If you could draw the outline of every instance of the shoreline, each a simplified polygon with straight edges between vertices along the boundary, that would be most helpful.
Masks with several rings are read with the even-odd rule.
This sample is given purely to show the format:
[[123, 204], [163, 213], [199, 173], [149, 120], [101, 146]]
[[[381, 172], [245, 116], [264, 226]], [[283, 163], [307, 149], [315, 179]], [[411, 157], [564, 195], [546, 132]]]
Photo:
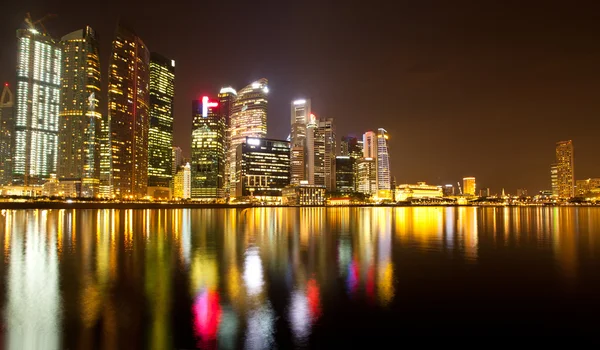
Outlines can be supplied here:
[[521, 205], [487, 204], [483, 205], [479, 204], [467, 204], [463, 205], [453, 204], [419, 205], [403, 204], [383, 204], [379, 205], [373, 204], [326, 205], [302, 206], [292, 205], [257, 205], [245, 204], [241, 205], [221, 204], [189, 203], [150, 203], [128, 202], [124, 203], [94, 202], [41, 202], [0, 202], [0, 210], [51, 209], [237, 209], [260, 208], [350, 208], [371, 207], [375, 208], [380, 207], [512, 207], [598, 207], [598, 205], [590, 205], [586, 204], [578, 205], [545, 205], [541, 204], [531, 205]]

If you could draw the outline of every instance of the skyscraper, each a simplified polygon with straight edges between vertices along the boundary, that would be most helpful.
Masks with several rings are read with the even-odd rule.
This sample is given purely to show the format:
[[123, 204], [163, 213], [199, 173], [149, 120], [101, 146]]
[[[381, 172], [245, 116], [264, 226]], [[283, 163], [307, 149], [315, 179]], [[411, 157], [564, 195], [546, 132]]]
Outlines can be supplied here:
[[[231, 125], [231, 120], [232, 108], [237, 96], [236, 90], [231, 87], [222, 87], [218, 95], [220, 106], [220, 110], [221, 116], [225, 122], [225, 143], [224, 141], [225, 154], [229, 156], [230, 152], [231, 137], [230, 133]], [[230, 194], [230, 188], [229, 184], [231, 176], [230, 174], [231, 166], [228, 159], [226, 161], [224, 183], [224, 192], [226, 197]]]
[[336, 185], [335, 187], [337, 192], [345, 193], [349, 193], [354, 192], [355, 188], [355, 181], [354, 177], [355, 165], [355, 159], [350, 156], [337, 156], [335, 162], [336, 160], [335, 172], [336, 170]]
[[291, 184], [299, 184], [301, 181], [306, 179], [307, 167], [306, 160], [307, 144], [306, 146], [307, 134], [307, 123], [309, 122], [311, 113], [311, 103], [310, 99], [296, 99], [291, 104], [291, 129], [290, 138], [292, 151], [291, 156], [292, 169], [291, 170]]
[[131, 30], [119, 24], [116, 30], [112, 45], [112, 51], [109, 66], [108, 99], [108, 117], [110, 125], [111, 164], [112, 168], [111, 184], [114, 195], [118, 197], [144, 197], [147, 191], [148, 175], [148, 142], [149, 120], [149, 68], [150, 54], [148, 49], [141, 39]]
[[305, 166], [305, 180], [307, 180], [309, 184], [314, 185], [315, 183], [315, 156], [316, 152], [315, 143], [315, 134], [318, 127], [318, 123], [314, 114], [310, 114], [307, 124], [305, 146], [305, 160], [304, 158]]
[[558, 184], [558, 196], [562, 198], [571, 198], [575, 196], [574, 189], [575, 182], [574, 171], [574, 150], [572, 140], [562, 141], [556, 143], [556, 160]]
[[363, 143], [361, 139], [359, 144], [358, 138], [354, 136], [349, 135], [341, 137], [340, 151], [340, 155], [344, 156], [348, 156], [352, 157], [356, 159], [361, 158], [363, 155], [362, 145]]
[[191, 199], [191, 167], [189, 163], [186, 163], [185, 166], [181, 166], [175, 173], [174, 178], [174, 190], [173, 197], [177, 199]]
[[377, 178], [376, 173], [376, 168], [377, 166], [375, 158], [362, 158], [357, 161], [357, 174], [356, 183], [357, 191], [367, 195], [372, 195], [376, 193]]
[[295, 185], [299, 184], [304, 180], [305, 168], [305, 148], [301, 146], [291, 147], [290, 159], [291, 165], [291, 178], [290, 182]]
[[184, 162], [183, 157], [182, 150], [180, 147], [174, 146], [172, 148], [172, 161], [173, 159], [172, 168], [172, 174], [176, 174], [180, 167], [184, 165], [183, 162]]
[[552, 195], [554, 196], [558, 196], [559, 192], [558, 179], [558, 166], [556, 163], [552, 164], [551, 163], [550, 171], [551, 183]]
[[475, 177], [466, 177], [464, 178], [463, 179], [463, 193], [464, 195], [468, 195], [475, 196], [476, 192], [476, 181]]
[[0, 96], [0, 185], [6, 185], [12, 183], [12, 159], [13, 147], [14, 125], [13, 113], [14, 97], [7, 83], [6, 83]]
[[13, 160], [13, 173], [15, 182], [27, 185], [34, 184], [39, 184], [56, 172], [58, 149], [58, 141], [62, 51], [59, 44], [47, 35], [31, 28], [17, 30], [18, 46], [15, 132]]
[[377, 187], [378, 191], [387, 191], [391, 190], [391, 184], [390, 169], [388, 145], [388, 135], [386, 130], [379, 127], [377, 137]]
[[367, 132], [363, 134], [363, 157], [366, 158], [371, 158], [376, 159], [377, 157], [377, 135], [372, 131], [367, 131]]
[[194, 199], [209, 200], [215, 200], [224, 196], [224, 178], [226, 162], [225, 143], [225, 136], [226, 132], [225, 121], [219, 109], [219, 102], [211, 102], [208, 97], [204, 96], [201, 100], [197, 100], [193, 101], [192, 151], [191, 183], [192, 189], [191, 197]]
[[148, 135], [148, 187], [159, 188], [168, 188], [172, 175], [173, 113], [174, 88], [175, 70], [175, 61], [168, 59], [157, 53], [153, 52], [150, 55], [149, 73], [150, 77], [149, 91], [150, 99], [150, 123]]
[[64, 179], [73, 179], [81, 181], [81, 190], [80, 195], [84, 197], [93, 197], [99, 193], [100, 177], [100, 145], [102, 125], [102, 116], [100, 111], [101, 87], [101, 79], [98, 41], [95, 31], [87, 25], [85, 28], [68, 34], [62, 38], [60, 43], [63, 52], [62, 69], [62, 83], [59, 119], [59, 136], [58, 177]]
[[336, 139], [333, 118], [328, 118], [318, 122], [317, 126], [314, 130], [314, 185], [322, 185], [326, 186], [327, 191], [331, 191], [335, 189], [335, 141]]
[[229, 150], [230, 182], [230, 190], [235, 191], [236, 186], [235, 182], [237, 177], [234, 175], [236, 164], [236, 154], [237, 148], [240, 144], [244, 143], [247, 137], [256, 138], [262, 138], [266, 137], [267, 131], [267, 112], [268, 100], [267, 96], [269, 91], [267, 79], [263, 78], [258, 80], [238, 91], [236, 99], [231, 108], [230, 129], [229, 127], [231, 140]]

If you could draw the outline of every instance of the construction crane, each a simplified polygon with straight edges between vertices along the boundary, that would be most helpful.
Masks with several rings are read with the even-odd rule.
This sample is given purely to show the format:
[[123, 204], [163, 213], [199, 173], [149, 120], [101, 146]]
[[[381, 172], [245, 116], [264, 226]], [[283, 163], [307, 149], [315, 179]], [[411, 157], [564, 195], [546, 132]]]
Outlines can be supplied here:
[[45, 21], [52, 18], [56, 17], [56, 15], [54, 14], [48, 14], [43, 17], [42, 18], [35, 21], [34, 22], [29, 12], [26, 13], [25, 21], [31, 30], [35, 30], [38, 31], [36, 27], [37, 24], [42, 29], [42, 33], [47, 34], [47, 31], [43, 23]]

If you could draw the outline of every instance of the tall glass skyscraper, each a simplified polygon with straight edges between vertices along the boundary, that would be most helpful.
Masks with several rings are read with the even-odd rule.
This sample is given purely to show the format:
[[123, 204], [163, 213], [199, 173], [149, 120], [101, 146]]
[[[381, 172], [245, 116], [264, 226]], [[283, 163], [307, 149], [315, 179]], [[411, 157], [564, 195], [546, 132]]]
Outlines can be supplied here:
[[572, 140], [562, 141], [556, 143], [556, 157], [557, 179], [558, 196], [562, 198], [570, 198], [575, 196], [574, 189], [575, 182], [574, 171], [574, 149]]
[[15, 182], [27, 185], [34, 184], [39, 184], [56, 172], [58, 149], [58, 141], [62, 52], [59, 44], [47, 35], [34, 29], [22, 29], [17, 31], [18, 45], [15, 130], [15, 145], [13, 157], [13, 172]]
[[389, 161], [388, 138], [388, 134], [386, 130], [379, 127], [377, 135], [377, 191], [387, 191], [391, 190], [390, 162]]
[[307, 125], [310, 119], [311, 111], [311, 103], [310, 99], [296, 99], [291, 104], [291, 131], [290, 135], [291, 149], [291, 161], [292, 165], [291, 172], [291, 184], [299, 184], [301, 180], [306, 180], [307, 166], [305, 160], [307, 159], [306, 154], [307, 148], [306, 144], [307, 134]]
[[192, 137], [191, 194], [192, 199], [207, 200], [215, 200], [224, 196], [224, 180], [226, 160], [225, 145], [225, 135], [226, 131], [225, 120], [222, 116], [219, 109], [219, 102], [212, 102], [206, 96], [199, 100], [193, 101], [192, 110], [193, 114]]
[[335, 189], [335, 143], [336, 139], [333, 118], [327, 118], [318, 122], [317, 127], [313, 129], [314, 135], [314, 184], [325, 186], [328, 191], [331, 191]]
[[172, 177], [172, 168], [173, 164], [172, 155], [173, 133], [173, 106], [174, 94], [175, 62], [160, 55], [153, 52], [150, 56], [150, 84], [149, 88], [150, 100], [150, 124], [148, 138], [149, 153], [148, 182], [148, 187], [168, 188]]
[[[231, 118], [233, 105], [237, 97], [237, 91], [231, 87], [222, 87], [218, 95], [220, 105], [219, 107], [221, 116], [224, 120], [226, 129], [225, 136], [225, 141], [224, 146], [226, 155], [230, 155], [231, 134], [230, 136], [231, 126]], [[230, 186], [229, 186], [231, 175], [230, 176], [231, 167], [226, 160], [225, 172], [224, 191], [227, 197], [230, 193]]]
[[246, 137], [257, 138], [264, 138], [267, 134], [267, 112], [268, 100], [267, 96], [269, 91], [268, 86], [268, 81], [265, 77], [245, 87], [237, 92], [237, 97], [231, 109], [230, 129], [229, 129], [231, 140], [229, 149], [230, 185], [230, 194], [235, 190], [236, 186], [235, 182], [236, 152], [238, 146], [246, 141]]
[[6, 185], [12, 183], [12, 159], [13, 147], [14, 125], [13, 113], [14, 97], [7, 83], [6, 83], [0, 96], [0, 185]]
[[108, 117], [110, 125], [109, 139], [111, 147], [111, 182], [113, 194], [117, 197], [144, 197], [147, 191], [148, 173], [148, 142], [149, 120], [149, 69], [150, 53], [143, 41], [131, 30], [119, 24], [112, 43], [112, 52], [109, 65], [108, 100]]
[[80, 195], [84, 197], [92, 197], [98, 194], [100, 181], [100, 146], [102, 122], [102, 117], [99, 106], [101, 95], [101, 78], [97, 36], [94, 30], [88, 26], [62, 37], [60, 44], [63, 52], [62, 67], [62, 84], [59, 119], [59, 145], [58, 168], [57, 174], [59, 178], [80, 180], [82, 184]]

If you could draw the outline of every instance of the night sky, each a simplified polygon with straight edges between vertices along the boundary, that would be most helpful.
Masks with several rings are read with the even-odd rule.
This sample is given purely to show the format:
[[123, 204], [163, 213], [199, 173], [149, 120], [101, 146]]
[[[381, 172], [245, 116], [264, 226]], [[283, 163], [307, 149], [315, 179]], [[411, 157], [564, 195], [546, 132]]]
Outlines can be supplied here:
[[600, 177], [600, 6], [590, 1], [391, 1], [387, 4], [374, 2], [279, 1], [162, 1], [25, 1], [4, 2], [0, 14], [0, 80], [15, 82], [16, 29], [25, 26], [23, 19], [28, 10], [36, 20], [47, 13], [56, 13], [57, 17], [46, 22], [47, 30], [56, 38], [87, 25], [96, 29], [100, 37], [104, 84], [113, 33], [119, 16], [132, 26], [150, 49], [176, 60], [175, 142], [189, 155], [191, 116], [191, 100], [205, 94], [215, 96], [221, 86], [230, 85], [238, 89], [261, 77], [268, 77], [270, 90], [268, 125], [269, 138], [286, 138], [289, 132], [289, 102], [297, 97], [311, 97], [316, 116], [335, 118], [338, 136], [383, 127], [389, 131], [392, 174], [399, 183], [425, 181], [436, 184], [455, 183], [464, 176], [477, 176], [478, 187], [489, 187], [496, 193], [503, 187], [512, 192], [521, 187], [534, 191], [549, 188], [549, 166], [554, 160], [555, 141], [570, 139], [574, 140], [576, 178]]

